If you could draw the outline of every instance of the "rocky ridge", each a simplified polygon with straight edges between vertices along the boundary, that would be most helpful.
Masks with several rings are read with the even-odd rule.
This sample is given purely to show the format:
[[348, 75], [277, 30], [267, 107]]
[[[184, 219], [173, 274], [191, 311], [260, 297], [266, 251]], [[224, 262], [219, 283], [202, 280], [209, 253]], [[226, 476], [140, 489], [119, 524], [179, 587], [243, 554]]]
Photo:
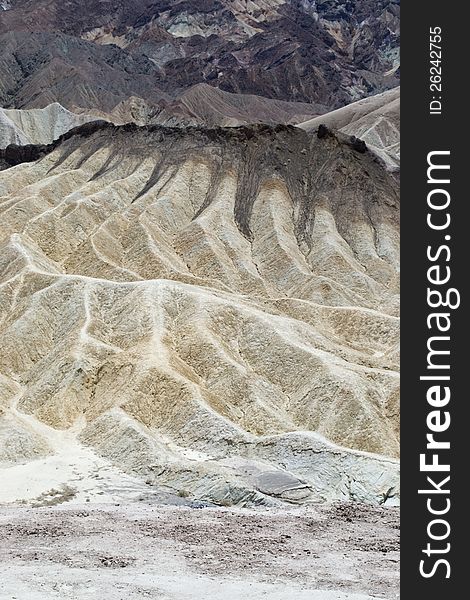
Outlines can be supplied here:
[[21, 110], [11, 109], [0, 109], [0, 148], [5, 148], [11, 144], [22, 145], [34, 145], [49, 144], [58, 139], [65, 133], [83, 124], [97, 119], [92, 115], [78, 115], [67, 110], [58, 103], [54, 103], [42, 109]]
[[317, 132], [320, 126], [323, 125], [331, 129], [363, 140], [374, 153], [381, 158], [389, 170], [394, 171], [399, 170], [400, 160], [400, 87], [395, 89], [370, 97], [361, 100], [336, 110], [299, 124], [302, 129], [309, 132]]

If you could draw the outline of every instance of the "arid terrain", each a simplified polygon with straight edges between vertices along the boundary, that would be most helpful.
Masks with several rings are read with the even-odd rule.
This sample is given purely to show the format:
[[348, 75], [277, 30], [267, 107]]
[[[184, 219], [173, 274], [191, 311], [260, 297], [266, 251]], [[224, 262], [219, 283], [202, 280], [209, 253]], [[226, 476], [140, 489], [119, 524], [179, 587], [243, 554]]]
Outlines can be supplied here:
[[398, 0], [95, 0], [0, 0], [0, 600], [145, 600], [393, 600], [398, 597], [399, 503], [399, 252], [400, 89]]
[[400, 28], [398, 0], [120, 0], [83, 0], [78, 3], [59, 0], [10, 0], [8, 10], [0, 10], [0, 67], [2, 74], [0, 104], [9, 108], [42, 108], [53, 102], [59, 102], [67, 108], [96, 108], [108, 112], [121, 102], [135, 96], [144, 101], [151, 111], [158, 111], [186, 90], [199, 83], [207, 83], [226, 92], [254, 95], [291, 102], [318, 103], [332, 109], [397, 86], [399, 82], [399, 50]]
[[274, 600], [393, 600], [398, 598], [398, 519], [395, 509], [374, 508], [358, 504], [345, 504], [284, 511], [270, 510], [191, 509], [150, 505], [140, 502], [111, 505], [63, 505], [52, 508], [10, 508], [0, 510], [0, 599], [5, 600], [91, 600], [101, 596], [110, 600], [203, 600], [230, 600], [270, 598]]
[[[52, 460], [78, 442], [132, 474], [210, 502], [244, 505], [343, 499], [383, 503], [398, 497], [398, 201], [397, 182], [374, 155], [356, 150], [354, 144], [333, 134], [321, 139], [298, 128], [258, 126], [224, 129], [117, 126], [102, 123], [87, 125], [56, 144], [36, 148], [42, 158], [0, 171], [1, 246], [1, 425], [10, 437], [0, 456], [6, 467], [20, 468], [23, 461]], [[17, 163], [31, 147], [22, 146], [4, 156]]]

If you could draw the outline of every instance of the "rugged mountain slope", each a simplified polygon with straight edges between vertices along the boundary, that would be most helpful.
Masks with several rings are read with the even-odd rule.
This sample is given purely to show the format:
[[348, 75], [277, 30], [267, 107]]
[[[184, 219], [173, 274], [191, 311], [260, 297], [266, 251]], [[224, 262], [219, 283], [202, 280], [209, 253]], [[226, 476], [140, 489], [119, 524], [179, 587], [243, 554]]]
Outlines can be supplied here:
[[[229, 92], [261, 95], [279, 100], [320, 103], [334, 108], [398, 84], [399, 0], [253, 0], [156, 0], [59, 2], [55, 0], [13, 0], [10, 9], [0, 13], [0, 65], [8, 76], [0, 97], [0, 101], [16, 107], [42, 107], [55, 100], [69, 108], [73, 105], [108, 110], [131, 94], [152, 103], [160, 101], [162, 90], [172, 98], [196, 84], [205, 82]], [[110, 93], [108, 99], [103, 92], [107, 87]], [[24, 40], [30, 38], [31, 46], [25, 45]]]
[[[348, 497], [380, 503], [397, 492], [397, 462], [368, 453], [398, 456], [398, 318], [398, 194], [396, 182], [370, 153], [361, 154], [333, 136], [320, 140], [297, 128], [257, 126], [222, 129], [90, 125], [40, 153], [43, 158], [0, 171], [0, 284], [1, 408], [13, 452], [3, 451], [3, 464], [55, 454], [71, 443], [82, 444], [147, 481], [216, 502], [262, 503]], [[73, 427], [60, 443], [51, 445], [56, 430]]]
[[381, 157], [390, 170], [395, 170], [399, 168], [400, 158], [400, 89], [398, 88], [362, 100], [299, 124], [302, 129], [311, 132], [317, 131], [321, 124], [349, 135], [353, 135], [365, 141], [371, 150]]
[[184, 93], [174, 102], [170, 104], [157, 116], [153, 119], [155, 123], [168, 124], [187, 124], [213, 126], [233, 126], [256, 123], [281, 124], [298, 123], [305, 120], [305, 115], [312, 114], [316, 116], [327, 111], [324, 106], [305, 103], [280, 101], [247, 94], [232, 94], [203, 83], [194, 86]]
[[69, 110], [76, 106], [86, 108], [96, 108], [109, 113], [119, 102], [126, 101], [131, 96], [138, 96], [153, 105], [167, 96], [158, 88], [154, 65], [143, 56], [136, 57], [114, 46], [101, 46], [76, 38], [58, 33], [33, 33], [25, 31], [13, 31], [0, 36], [0, 105], [11, 108], [42, 108], [54, 102], [58, 102]]

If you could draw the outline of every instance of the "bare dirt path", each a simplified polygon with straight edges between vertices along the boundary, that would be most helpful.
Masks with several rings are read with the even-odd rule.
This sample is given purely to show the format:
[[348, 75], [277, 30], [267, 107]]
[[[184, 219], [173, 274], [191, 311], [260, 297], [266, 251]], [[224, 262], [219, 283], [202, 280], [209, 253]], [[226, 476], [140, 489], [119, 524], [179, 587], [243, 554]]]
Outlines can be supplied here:
[[355, 504], [327, 505], [291, 510], [194, 509], [133, 503], [126, 505], [65, 505], [39, 508], [5, 507], [0, 509], [0, 600], [89, 600], [99, 598], [110, 600], [154, 599], [159, 600], [262, 600], [361, 600], [398, 598], [399, 540], [398, 511]]

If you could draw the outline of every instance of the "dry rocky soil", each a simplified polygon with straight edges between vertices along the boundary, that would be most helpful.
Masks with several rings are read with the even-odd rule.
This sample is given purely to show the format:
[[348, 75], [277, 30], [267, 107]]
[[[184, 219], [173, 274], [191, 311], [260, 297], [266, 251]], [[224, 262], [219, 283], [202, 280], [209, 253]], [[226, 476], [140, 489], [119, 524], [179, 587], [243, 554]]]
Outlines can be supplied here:
[[398, 598], [398, 511], [394, 508], [384, 508], [348, 503], [328, 504], [284, 510], [274, 509], [193, 508], [157, 505], [145, 501], [123, 504], [65, 504], [32, 508], [13, 506], [0, 508], [0, 600], [89, 600], [99, 598], [110, 600], [148, 599], [161, 600], [259, 600], [369, 600]]

